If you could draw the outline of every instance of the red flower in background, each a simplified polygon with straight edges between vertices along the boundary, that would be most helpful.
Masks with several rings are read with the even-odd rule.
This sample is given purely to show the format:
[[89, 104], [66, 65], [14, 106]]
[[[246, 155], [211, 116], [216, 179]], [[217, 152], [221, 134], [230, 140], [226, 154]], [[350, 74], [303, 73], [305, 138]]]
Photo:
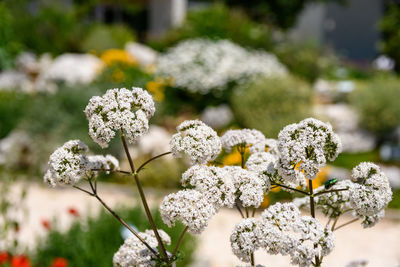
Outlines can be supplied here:
[[51, 229], [51, 225], [49, 221], [44, 219], [41, 221], [42, 226], [48, 231], [52, 230]]
[[1, 265], [9, 261], [10, 256], [8, 252], [3, 251], [1, 252], [0, 253], [0, 265]]
[[29, 258], [24, 255], [15, 255], [17, 256], [13, 256], [11, 260], [11, 267], [31, 267], [31, 263], [29, 259]]
[[68, 208], [68, 213], [73, 216], [75, 217], [79, 217], [80, 215], [77, 209], [76, 209], [72, 207]]
[[58, 257], [60, 258], [55, 258], [52, 262], [50, 266], [51, 267], [68, 267], [68, 261], [64, 258]]

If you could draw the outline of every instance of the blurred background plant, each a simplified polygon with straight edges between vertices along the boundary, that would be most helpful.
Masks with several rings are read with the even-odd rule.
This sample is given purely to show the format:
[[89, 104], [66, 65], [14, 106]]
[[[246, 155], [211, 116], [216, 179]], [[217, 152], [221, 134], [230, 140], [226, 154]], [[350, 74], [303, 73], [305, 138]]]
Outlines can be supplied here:
[[[57, 229], [57, 227], [52, 227], [49, 231], [48, 235], [40, 241], [36, 249], [32, 252], [33, 266], [50, 266], [51, 262], [56, 258], [63, 258], [68, 262], [68, 266], [74, 266], [78, 267], [82, 266], [110, 266], [114, 254], [123, 243], [127, 233], [118, 221], [104, 211], [101, 211], [99, 215], [95, 217], [89, 217], [77, 220], [72, 224], [68, 231], [64, 232]], [[143, 212], [140, 207], [130, 209], [120, 209], [116, 211], [119, 214], [130, 224], [140, 231], [143, 231], [150, 228]], [[196, 248], [196, 243], [194, 237], [188, 235], [182, 240], [180, 259], [175, 266], [187, 266], [193, 259], [193, 253]], [[155, 216], [155, 223], [171, 237], [172, 243], [169, 248], [174, 248], [184, 227], [180, 224], [172, 228], [168, 228], [162, 221], [158, 211]], [[57, 221], [55, 221], [50, 225], [57, 225]]]
[[305, 82], [293, 76], [281, 78], [261, 78], [250, 84], [246, 84], [236, 89], [231, 99], [231, 105], [237, 121], [240, 126], [248, 128], [254, 128], [263, 132], [267, 138], [276, 138], [280, 130], [285, 126], [308, 117], [312, 112], [310, 108], [313, 102], [313, 92], [309, 85]]

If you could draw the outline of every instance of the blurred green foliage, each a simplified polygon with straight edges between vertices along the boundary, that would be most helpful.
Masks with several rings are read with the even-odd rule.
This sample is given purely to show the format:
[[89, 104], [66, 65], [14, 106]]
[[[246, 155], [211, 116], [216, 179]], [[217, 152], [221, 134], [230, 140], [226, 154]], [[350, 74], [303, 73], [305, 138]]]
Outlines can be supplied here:
[[250, 1], [244, 0], [221, 0], [230, 6], [243, 8], [242, 9], [254, 19], [258, 21], [266, 22], [277, 26], [282, 29], [288, 29], [293, 26], [294, 26], [298, 16], [307, 4], [318, 2], [337, 2], [342, 3], [346, 0], [267, 0], [269, 1], [261, 0], [254, 0]]
[[385, 14], [380, 22], [380, 28], [382, 32], [383, 36], [383, 41], [381, 44], [381, 48], [382, 52], [386, 54], [390, 57], [395, 60], [396, 64], [395, 67], [398, 72], [400, 69], [400, 30], [399, 26], [400, 22], [400, 6], [393, 3], [387, 7]]
[[400, 123], [400, 107], [399, 103], [400, 95], [400, 79], [394, 76], [385, 75], [381, 75], [373, 78], [366, 83], [364, 87], [357, 88], [350, 96], [350, 102], [358, 111], [360, 118], [361, 125], [381, 138], [383, 138], [392, 132]]
[[[51, 261], [57, 257], [62, 257], [68, 260], [68, 266], [79, 267], [95, 266], [102, 267], [108, 267], [112, 265], [113, 255], [119, 248], [124, 243], [120, 233], [121, 229], [121, 225], [111, 214], [102, 211], [97, 218], [88, 218], [82, 223], [79, 221], [74, 222], [68, 231], [62, 232], [56, 229], [52, 229], [46, 238], [41, 241], [33, 252], [33, 265], [39, 267], [45, 267], [50, 266]], [[133, 209], [125, 209], [116, 212], [129, 223], [134, 225], [140, 231], [151, 229], [141, 208], [138, 207]], [[186, 266], [192, 261], [193, 253], [196, 247], [196, 241], [194, 237], [188, 234], [184, 238], [180, 248], [181, 260], [177, 262], [177, 266]], [[184, 227], [180, 224], [172, 228], [168, 228], [162, 221], [158, 211], [155, 216], [155, 222], [159, 229], [162, 229], [170, 235], [172, 243], [166, 250], [172, 251]]]
[[93, 24], [89, 29], [86, 35], [82, 41], [81, 48], [82, 51], [92, 51], [97, 53], [101, 53], [105, 50], [113, 48], [124, 48], [124, 46], [127, 42], [136, 40], [135, 33], [130, 28], [125, 25], [121, 24], [108, 25], [104, 24]]
[[280, 130], [288, 124], [297, 122], [309, 116], [311, 112], [312, 100], [312, 90], [308, 84], [298, 78], [290, 76], [279, 78], [261, 78], [250, 84], [243, 85], [236, 89], [231, 99], [231, 107], [240, 126], [248, 128], [254, 128], [260, 130], [269, 138], [276, 138]]
[[26, 113], [28, 108], [30, 108], [31, 104], [30, 102], [31, 96], [26, 94], [14, 91], [0, 91], [0, 139], [5, 137], [7, 135], [18, 125], [20, 121]]
[[337, 158], [332, 162], [329, 164], [339, 167], [345, 168], [351, 170], [361, 162], [379, 162], [380, 160], [379, 150], [374, 150], [372, 151], [356, 153], [347, 153], [343, 152], [339, 154]]
[[286, 65], [290, 72], [310, 82], [312, 82], [322, 76], [331, 76], [338, 66], [338, 59], [334, 57], [333, 53], [322, 51], [320, 47], [316, 44], [311, 42], [301, 43], [293, 43], [289, 41], [285, 41], [274, 46], [273, 52], [284, 65]]
[[209, 7], [202, 9], [191, 11], [187, 14], [187, 18], [182, 26], [171, 30], [162, 39], [150, 41], [149, 45], [158, 50], [164, 50], [169, 47], [174, 45], [181, 40], [202, 37], [207, 37], [213, 39], [228, 39], [243, 46], [257, 48], [270, 49], [272, 45], [272, 30], [267, 24], [260, 24], [253, 21], [245, 14], [239, 10], [231, 9], [221, 4], [214, 4]]

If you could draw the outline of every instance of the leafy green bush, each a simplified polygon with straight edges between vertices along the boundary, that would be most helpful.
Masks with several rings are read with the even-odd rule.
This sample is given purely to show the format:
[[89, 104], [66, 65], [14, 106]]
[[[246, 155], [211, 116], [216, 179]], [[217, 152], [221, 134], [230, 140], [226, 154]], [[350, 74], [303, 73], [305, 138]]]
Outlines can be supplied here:
[[280, 130], [286, 125], [303, 119], [310, 115], [312, 108], [312, 91], [308, 84], [297, 78], [288, 76], [281, 78], [261, 78], [250, 84], [244, 85], [236, 89], [231, 99], [231, 105], [236, 118], [239, 124], [244, 127], [257, 129], [261, 131], [268, 137], [272, 138], [276, 137]]
[[123, 48], [126, 43], [130, 41], [134, 41], [136, 38], [134, 32], [126, 26], [122, 24], [109, 25], [103, 24], [94, 24], [89, 30], [86, 36], [82, 42], [82, 47], [81, 47], [83, 51], [94, 51], [100, 53], [107, 49], [116, 48]]
[[357, 88], [350, 97], [351, 104], [357, 109], [360, 116], [361, 125], [370, 131], [382, 138], [391, 133], [396, 127], [400, 125], [400, 107], [399, 103], [400, 95], [400, 81], [397, 77], [387, 76], [379, 76], [371, 80], [363, 87]]
[[17, 126], [20, 121], [25, 114], [30, 105], [30, 100], [31, 96], [26, 94], [13, 91], [0, 91], [0, 139], [4, 137]]
[[207, 37], [213, 39], [229, 39], [238, 44], [248, 47], [270, 49], [272, 44], [271, 28], [264, 24], [259, 24], [252, 21], [244, 13], [239, 10], [233, 10], [221, 4], [214, 4], [207, 8], [189, 12], [183, 25], [179, 28], [173, 29], [162, 39], [150, 42], [150, 45], [159, 50], [163, 50], [175, 44], [184, 39], [188, 39], [202, 37]]
[[306, 43], [294, 44], [290, 42], [284, 42], [274, 47], [273, 51], [281, 62], [288, 67], [289, 70], [294, 74], [299, 76], [308, 81], [312, 82], [321, 76], [329, 75], [336, 69], [337, 63], [337, 59], [331, 54], [324, 54], [321, 50], [316, 44], [310, 43]]
[[[113, 255], [119, 248], [123, 244], [123, 240], [120, 233], [121, 225], [113, 216], [103, 210], [98, 218], [89, 218], [83, 224], [77, 220], [67, 232], [61, 232], [55, 229], [50, 231], [48, 236], [39, 243], [33, 254], [33, 266], [42, 267], [50, 266], [51, 261], [57, 257], [62, 257], [68, 260], [68, 266], [79, 267], [95, 266], [102, 267], [108, 267], [112, 265]], [[124, 210], [116, 212], [128, 222], [134, 225], [140, 232], [150, 228], [145, 216], [140, 207], [129, 210]], [[180, 250], [182, 256], [181, 260], [177, 262], [177, 266], [187, 266], [191, 261], [196, 245], [195, 238], [187, 234], [184, 238]], [[159, 228], [167, 232], [171, 236], [172, 244], [166, 248], [170, 251], [174, 248], [184, 227], [180, 225], [170, 228], [163, 224], [159, 213], [156, 213], [155, 222]]]
[[382, 52], [386, 54], [390, 57], [394, 59], [396, 63], [395, 67], [398, 72], [400, 69], [400, 30], [399, 26], [400, 20], [400, 6], [393, 4], [389, 5], [385, 13], [385, 14], [380, 22], [380, 28], [383, 34], [383, 41], [381, 44], [381, 48]]

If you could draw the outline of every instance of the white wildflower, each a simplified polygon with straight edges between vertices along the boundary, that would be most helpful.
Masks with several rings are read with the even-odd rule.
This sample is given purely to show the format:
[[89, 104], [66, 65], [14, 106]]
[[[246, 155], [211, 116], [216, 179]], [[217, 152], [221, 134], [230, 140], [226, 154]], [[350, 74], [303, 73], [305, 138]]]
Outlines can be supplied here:
[[125, 88], [108, 90], [102, 97], [96, 96], [92, 97], [84, 110], [89, 121], [89, 133], [93, 140], [103, 148], [107, 147], [109, 142], [115, 135], [115, 131], [123, 130], [125, 133], [129, 142], [134, 143], [137, 139], [148, 131], [148, 121], [155, 111], [154, 103], [150, 94], [140, 88], [133, 87], [131, 91]]
[[[125, 240], [124, 243], [114, 255], [113, 260], [113, 266], [116, 267], [141, 267], [156, 266], [155, 257], [153, 253], [136, 237], [134, 236]], [[144, 232], [138, 234], [151, 247], [156, 251], [157, 251], [158, 242], [154, 234], [153, 230], [147, 230]], [[158, 230], [158, 231], [163, 242], [169, 245], [171, 242], [170, 238], [167, 233], [162, 230]]]
[[213, 160], [217, 157], [221, 150], [221, 143], [220, 139], [215, 131], [211, 128], [202, 122], [198, 120], [188, 120], [180, 124], [177, 128], [178, 133], [173, 135], [170, 141], [170, 146], [174, 156], [179, 158], [183, 152], [188, 155], [190, 159], [192, 164], [201, 164], [206, 163]]
[[229, 152], [236, 146], [244, 146], [249, 147], [251, 153], [258, 152], [265, 152], [265, 137], [260, 131], [253, 129], [242, 129], [240, 130], [229, 130], [221, 137], [222, 145], [225, 150]]
[[175, 221], [180, 220], [184, 225], [188, 226], [188, 231], [193, 234], [200, 234], [208, 224], [208, 222], [216, 212], [216, 207], [207, 200], [203, 194], [196, 190], [191, 190], [188, 189], [179, 191], [176, 193], [170, 194], [165, 197], [160, 207], [160, 211], [163, 221], [170, 227], [174, 225]]
[[228, 105], [226, 104], [221, 104], [220, 106], [214, 107], [208, 106], [210, 107], [205, 108], [201, 115], [201, 119], [208, 125], [209, 125], [214, 128], [220, 128], [225, 126], [232, 121], [233, 117], [233, 115], [232, 111]]
[[258, 241], [257, 236], [255, 230], [257, 223], [256, 219], [252, 218], [247, 218], [236, 224], [230, 237], [231, 247], [233, 252], [238, 258], [244, 262], [250, 262], [251, 258], [251, 254], [258, 249]]
[[255, 172], [249, 171], [240, 167], [236, 166], [226, 166], [222, 168], [225, 169], [232, 179], [236, 189], [236, 196], [241, 202], [244, 207], [259, 207], [264, 199], [264, 194], [269, 186], [269, 182], [267, 181], [261, 176]]
[[355, 184], [350, 190], [350, 202], [356, 213], [362, 216], [372, 216], [377, 214], [385, 208], [392, 198], [392, 192], [387, 178], [377, 165], [369, 162], [362, 162], [352, 170], [352, 179]]
[[[275, 254], [290, 255], [292, 263], [301, 266], [309, 266], [315, 256], [325, 256], [331, 252], [334, 246], [334, 237], [332, 233], [329, 229], [325, 228], [314, 218], [307, 216], [301, 217], [299, 211], [295, 205], [291, 203], [284, 204], [278, 203], [265, 210], [262, 214], [256, 230], [257, 235], [259, 242], [259, 246], [271, 254]], [[315, 243], [318, 247], [314, 248]]]
[[195, 189], [203, 194], [203, 197], [213, 204], [218, 208], [224, 206], [233, 207], [235, 200], [235, 187], [233, 182], [229, 175], [224, 168], [215, 167], [215, 166], [198, 165], [194, 165], [187, 170], [182, 176], [182, 186], [193, 186]]
[[70, 140], [61, 147], [56, 150], [50, 157], [48, 164], [49, 168], [44, 177], [44, 181], [48, 184], [54, 187], [58, 184], [64, 184], [73, 185], [78, 182], [81, 178], [85, 176], [87, 171], [89, 168], [89, 162], [87, 156], [84, 154], [88, 151], [88, 147], [82, 142], [78, 140]]
[[247, 159], [246, 164], [247, 170], [252, 171], [258, 173], [262, 175], [266, 175], [268, 178], [272, 176], [275, 172], [276, 171], [275, 166], [276, 163], [278, 158], [274, 155], [268, 152], [258, 152], [253, 154]]
[[107, 170], [107, 173], [109, 173], [109, 170], [114, 170], [118, 169], [119, 165], [119, 162], [114, 156], [110, 155], [102, 156], [104, 155], [94, 155], [92, 156], [88, 156], [88, 160], [90, 165], [90, 169], [101, 170]]
[[196, 93], [207, 94], [211, 92], [219, 92], [225, 90], [231, 82], [241, 83], [259, 75], [271, 77], [282, 76], [287, 75], [287, 70], [277, 59], [274, 55], [264, 52], [259, 51], [251, 52], [227, 40], [222, 40], [214, 41], [206, 39], [185, 40], [169, 50], [159, 58], [157, 66], [157, 74], [166, 77], [173, 77], [175, 82], [176, 87], [187, 90], [192, 93]]
[[274, 155], [279, 155], [278, 146], [278, 141], [275, 139], [270, 138], [266, 138], [265, 141], [265, 146], [268, 150], [266, 151]]
[[279, 174], [286, 180], [295, 184], [300, 184], [305, 178], [314, 179], [321, 168], [326, 164], [327, 160], [332, 161], [335, 159], [341, 150], [341, 144], [337, 135], [333, 132], [330, 124], [326, 124], [318, 120], [312, 118], [308, 118], [296, 124], [291, 124], [287, 126], [279, 133], [278, 146], [280, 157], [278, 168]]

